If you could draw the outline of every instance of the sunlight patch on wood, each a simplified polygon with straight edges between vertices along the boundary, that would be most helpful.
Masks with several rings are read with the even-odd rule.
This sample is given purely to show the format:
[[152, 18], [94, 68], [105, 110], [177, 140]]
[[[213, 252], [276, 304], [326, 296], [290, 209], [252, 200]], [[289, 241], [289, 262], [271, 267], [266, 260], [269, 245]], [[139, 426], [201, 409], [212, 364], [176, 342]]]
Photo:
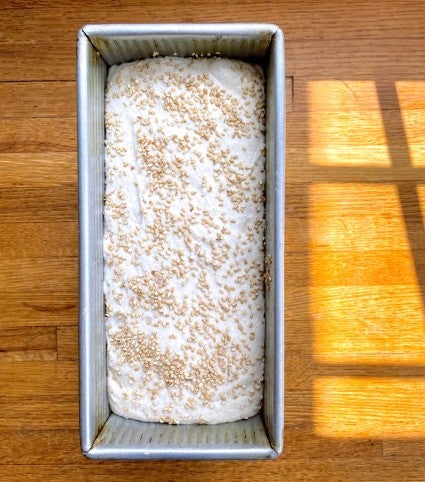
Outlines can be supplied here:
[[400, 112], [403, 123], [404, 133], [409, 154], [410, 162], [413, 167], [425, 167], [425, 138], [424, 134], [425, 128], [425, 82], [421, 81], [396, 81], [395, 86], [400, 108]]
[[[423, 305], [423, 297], [418, 280], [414, 255], [411, 249], [411, 240], [421, 249], [425, 249], [424, 231], [421, 218], [409, 223], [410, 235], [408, 239], [404, 215], [414, 215], [407, 206], [402, 212], [397, 188], [394, 184], [325, 183], [309, 186], [309, 197], [308, 248], [309, 252], [310, 300], [309, 306], [314, 338], [314, 356], [321, 363], [370, 363], [374, 364], [397, 363], [405, 365], [425, 364], [425, 319]], [[418, 199], [425, 203], [425, 185], [418, 188]]]
[[379, 378], [357, 377], [323, 377], [317, 379], [314, 384], [314, 421], [315, 431], [319, 436], [335, 438], [420, 438], [425, 436], [425, 406], [423, 402], [425, 395], [425, 378]]
[[[374, 81], [353, 81], [325, 80], [307, 82], [309, 117], [309, 147], [315, 148], [310, 153], [310, 162], [315, 165], [334, 166], [363, 166], [388, 167], [392, 164], [387, 146], [381, 112], [379, 108], [379, 100]], [[365, 106], [375, 106], [375, 110], [365, 110]]]

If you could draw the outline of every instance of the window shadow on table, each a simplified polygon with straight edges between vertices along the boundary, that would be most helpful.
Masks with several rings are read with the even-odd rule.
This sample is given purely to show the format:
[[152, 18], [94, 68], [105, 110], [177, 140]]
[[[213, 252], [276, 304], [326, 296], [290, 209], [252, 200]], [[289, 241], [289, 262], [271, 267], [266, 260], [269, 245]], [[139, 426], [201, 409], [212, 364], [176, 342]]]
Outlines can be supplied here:
[[[350, 320], [350, 313], [340, 307], [348, 303], [356, 310], [356, 293], [361, 291], [359, 286], [352, 286], [351, 301], [344, 298], [350, 291], [349, 279], [344, 287], [343, 270], [336, 266], [319, 272], [316, 264], [328, 262], [326, 256], [317, 256], [323, 235], [305, 241], [307, 256], [297, 256], [297, 246], [288, 246], [286, 274], [290, 276], [296, 268], [298, 288], [287, 288], [286, 311], [289, 317], [286, 324], [287, 349], [286, 428], [285, 457], [300, 456], [323, 457], [327, 452], [340, 457], [408, 455], [425, 448], [425, 411], [422, 407], [425, 390], [424, 312], [425, 300], [425, 234], [419, 186], [425, 179], [425, 165], [415, 165], [411, 158], [411, 148], [396, 83], [376, 79], [374, 83], [377, 102], [376, 112], [380, 112], [382, 130], [387, 152], [386, 162], [364, 165], [323, 163], [309, 163], [311, 180], [288, 179], [297, 189], [288, 188], [288, 196], [296, 194], [296, 202], [305, 208], [305, 229], [310, 237], [311, 212], [315, 212], [318, 199], [311, 194], [316, 184], [341, 186], [340, 195], [352, 184], [368, 186], [376, 185], [395, 189], [395, 201], [400, 210], [393, 213], [388, 205], [389, 216], [398, 217], [405, 230], [406, 246], [385, 246], [388, 263], [396, 259], [398, 250], [409, 251], [406, 259], [399, 261], [402, 268], [398, 287], [396, 271], [386, 274], [384, 263], [379, 273], [372, 265], [370, 269], [379, 281], [368, 279], [368, 267], [360, 266], [363, 294], [357, 303], [373, 307], [369, 319]], [[405, 299], [400, 294], [398, 312], [390, 302], [379, 307], [380, 299], [372, 300], [373, 292], [378, 284], [384, 287], [383, 294], [406, 289]], [[327, 342], [338, 339], [337, 355], [319, 352], [318, 333], [325, 330]], [[375, 352], [352, 354], [350, 343], [361, 348], [362, 336], [377, 348]], [[356, 266], [351, 265], [347, 252], [334, 257], [347, 263], [346, 270], [355, 282]], [[357, 328], [344, 353], [344, 338], [337, 330], [349, 330], [350, 323]], [[329, 132], [340, 142], [343, 135], [338, 137], [338, 120], [331, 121], [323, 114]], [[350, 130], [348, 134], [356, 137], [352, 150], [361, 142], [361, 126], [360, 131]], [[305, 343], [297, 342], [294, 351], [292, 340], [300, 338], [296, 331], [301, 327]], [[333, 290], [332, 305], [323, 308], [325, 296]], [[326, 216], [326, 204], [340, 200], [319, 198], [325, 207], [322, 216]], [[331, 317], [336, 330], [334, 334], [325, 325]], [[414, 336], [403, 325], [413, 326], [417, 337], [416, 348]], [[367, 131], [367, 113], [359, 112], [361, 118]], [[375, 216], [371, 205], [368, 216], [364, 216], [364, 223]], [[309, 124], [306, 130], [309, 134], [319, 126]], [[310, 146], [306, 138], [305, 156], [309, 157]], [[345, 205], [343, 215], [351, 216], [349, 206]], [[287, 204], [292, 211], [295, 202], [287, 198]], [[394, 227], [389, 224], [387, 228], [388, 240]], [[379, 308], [382, 319], [372, 319]], [[408, 283], [406, 279], [410, 263], [412, 267]], [[336, 279], [341, 287], [330, 286]], [[377, 205], [376, 210], [384, 211], [383, 205]], [[371, 301], [367, 300], [368, 282]], [[333, 145], [322, 146], [324, 152]], [[368, 142], [366, 131], [363, 148]], [[333, 272], [341, 273], [338, 281]], [[406, 311], [402, 299], [410, 307]], [[339, 240], [345, 235], [341, 228]], [[409, 296], [410, 292], [415, 299], [416, 305]], [[367, 311], [357, 310], [367, 317]], [[408, 318], [414, 310], [414, 320]], [[311, 112], [306, 116], [311, 122]]]

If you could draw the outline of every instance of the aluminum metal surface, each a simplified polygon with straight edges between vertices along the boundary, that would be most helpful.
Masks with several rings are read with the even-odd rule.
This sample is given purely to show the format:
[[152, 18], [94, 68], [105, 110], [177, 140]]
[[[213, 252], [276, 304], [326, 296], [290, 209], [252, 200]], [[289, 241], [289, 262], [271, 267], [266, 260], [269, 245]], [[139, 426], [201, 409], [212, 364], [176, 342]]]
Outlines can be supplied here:
[[[284, 55], [282, 31], [273, 24], [129, 24], [89, 25], [82, 28], [78, 35], [77, 58], [80, 262], [80, 426], [82, 451], [88, 458], [111, 459], [266, 459], [278, 456], [283, 449], [283, 276], [284, 130]], [[196, 425], [190, 426], [140, 422], [123, 418], [111, 413], [108, 402], [106, 380], [106, 344], [104, 328], [103, 267], [104, 109], [104, 92], [107, 70], [110, 65], [153, 56], [154, 52], [164, 55], [190, 56], [193, 52], [205, 54], [219, 52], [222, 56], [261, 62], [266, 70], [266, 251], [272, 255], [271, 275], [272, 279], [271, 288], [266, 294], [266, 330], [264, 399], [262, 412], [251, 419], [212, 426]]]

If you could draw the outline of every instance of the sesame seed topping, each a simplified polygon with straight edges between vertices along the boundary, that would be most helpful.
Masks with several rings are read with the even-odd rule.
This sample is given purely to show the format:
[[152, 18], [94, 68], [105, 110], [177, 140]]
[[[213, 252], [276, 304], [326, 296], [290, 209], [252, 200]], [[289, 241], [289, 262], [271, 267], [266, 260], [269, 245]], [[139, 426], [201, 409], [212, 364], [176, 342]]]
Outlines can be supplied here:
[[[108, 390], [113, 400], [121, 400], [122, 416], [163, 423], [208, 423], [252, 416], [259, 410], [262, 396], [264, 324], [264, 290], [271, 287], [271, 255], [264, 256], [264, 129], [265, 123], [264, 82], [261, 69], [240, 61], [219, 59], [220, 52], [193, 52], [192, 58], [160, 57], [160, 52], [152, 52], [153, 58], [113, 67], [109, 70], [106, 94], [105, 186], [104, 211], [105, 306], [108, 349]], [[225, 88], [216, 75], [224, 68], [233, 78], [232, 89]]]

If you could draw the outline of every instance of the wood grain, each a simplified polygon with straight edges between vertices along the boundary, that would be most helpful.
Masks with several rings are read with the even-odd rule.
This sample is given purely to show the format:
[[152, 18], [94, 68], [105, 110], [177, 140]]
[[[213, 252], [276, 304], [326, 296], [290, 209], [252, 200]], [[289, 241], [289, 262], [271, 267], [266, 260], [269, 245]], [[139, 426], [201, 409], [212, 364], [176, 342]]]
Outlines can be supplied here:
[[[78, 255], [77, 238], [77, 227], [75, 222], [70, 222], [50, 223], [30, 222], [28, 223], [0, 223], [0, 231], [2, 234], [0, 238], [0, 256], [9, 258], [9, 259], [26, 257], [31, 258], [75, 257]], [[66, 244], [62, 241], [66, 239]]]
[[314, 383], [314, 391], [316, 400], [314, 417], [315, 423], [315, 432], [323, 437], [335, 439], [344, 438], [377, 438], [382, 437], [386, 439], [401, 438], [411, 439], [424, 438], [425, 428], [425, 408], [422, 402], [425, 391], [425, 381], [422, 374], [420, 378], [403, 378], [395, 372], [396, 377], [342, 377], [338, 376], [322, 378], [318, 378]]
[[286, 450], [285, 457], [291, 460], [303, 459], [307, 453], [311, 461], [316, 459], [325, 460], [331, 460], [348, 458], [351, 459], [378, 458], [382, 453], [382, 440], [365, 437], [354, 440], [331, 437], [324, 437], [318, 436], [314, 428], [294, 427], [289, 426], [285, 432], [285, 438]]
[[76, 481], [99, 480], [110, 482], [124, 480], [132, 481], [161, 482], [178, 481], [197, 482], [201, 479], [206, 482], [215, 482], [217, 473], [221, 474], [224, 480], [239, 480], [245, 482], [256, 481], [261, 482], [266, 479], [275, 482], [283, 480], [315, 482], [321, 476], [325, 475], [327, 481], [354, 481], [363, 482], [367, 480], [382, 482], [389, 480], [396, 474], [400, 474], [400, 463], [407, 466], [403, 473], [404, 480], [423, 482], [425, 475], [425, 471], [419, 457], [409, 456], [403, 459], [385, 458], [369, 458], [367, 463], [360, 459], [353, 459], [349, 457], [340, 459], [282, 459], [282, 463], [263, 464], [232, 462], [200, 462], [189, 464], [195, 468], [184, 474], [184, 469], [188, 464], [163, 461], [161, 464], [151, 462], [140, 464], [133, 462], [120, 463], [114, 462], [98, 464], [93, 463], [89, 464], [31, 465], [26, 464], [15, 466], [6, 465], [0, 467], [0, 475], [9, 481], [20, 482], [26, 478], [37, 481], [51, 480], [66, 481], [71, 478]]
[[317, 253], [307, 255], [295, 253], [287, 254], [287, 287], [305, 286], [306, 282], [304, 271], [307, 266], [309, 270], [308, 282], [316, 286], [346, 286], [415, 285], [417, 281], [416, 270], [425, 269], [425, 253], [417, 253], [414, 259], [411, 251], [391, 250], [393, 251], [377, 251], [357, 252], [353, 251]]
[[[367, 404], [368, 391], [370, 387], [377, 386], [382, 382], [382, 386], [387, 390], [382, 396], [382, 403], [390, 403], [391, 397], [391, 389], [386, 387], [396, 387], [398, 382], [401, 393], [406, 393], [406, 401], [415, 395], [409, 395], [410, 391], [422, 391], [422, 383], [425, 388], [425, 365], [402, 364], [397, 361], [391, 365], [391, 360], [379, 359], [379, 353], [375, 361], [363, 362], [360, 357], [356, 360], [345, 360], [341, 356], [339, 362], [335, 359], [329, 363], [320, 360], [320, 356], [289, 353], [285, 361], [286, 377], [285, 384], [286, 390], [310, 390], [310, 398], [313, 412], [322, 404], [326, 410], [326, 396], [319, 404], [318, 392], [315, 388], [315, 384], [321, 382], [329, 389], [329, 395], [334, 387], [336, 391], [339, 386], [347, 398], [346, 403], [341, 400], [335, 402], [342, 414], [348, 412], [355, 418], [356, 411], [363, 410], [363, 405]], [[417, 416], [421, 419], [425, 409], [422, 405], [418, 405], [416, 413], [409, 411], [408, 415], [413, 417]], [[392, 408], [398, 411], [396, 399]], [[387, 415], [383, 414], [381, 419], [387, 422]], [[379, 394], [377, 394], [376, 404], [379, 408]], [[402, 414], [404, 408], [400, 404], [399, 408]], [[353, 394], [352, 404], [348, 399]], [[348, 431], [345, 436], [350, 438]], [[328, 380], [330, 385], [325, 385]], [[338, 423], [337, 417], [334, 423]], [[405, 436], [405, 432], [399, 434]], [[352, 437], [357, 438], [354, 433]]]
[[[306, 139], [317, 148], [323, 147], [344, 148], [364, 147], [369, 146], [374, 147], [387, 146], [387, 135], [392, 134], [397, 134], [395, 147], [405, 147], [407, 135], [409, 144], [424, 146], [425, 141], [421, 128], [424, 118], [424, 109], [408, 109], [403, 112], [402, 124], [400, 126], [400, 115], [391, 110], [376, 111], [354, 110], [333, 112], [332, 110], [324, 111], [295, 112], [288, 114], [288, 148], [305, 147]], [[363, 164], [359, 162], [359, 168]]]
[[[27, 81], [70, 81], [74, 79], [75, 75], [75, 48], [70, 48], [67, 44], [62, 41], [61, 45], [53, 40], [43, 43], [39, 42], [35, 45], [14, 43], [10, 44], [0, 43], [0, 56], [3, 62], [0, 65], [0, 82]], [[75, 40], [75, 35], [73, 35], [71, 40]]]
[[58, 360], [78, 360], [78, 326], [61, 326], [57, 328], [57, 350]]
[[[3, 10], [4, 21], [8, 23], [7, 35], [0, 36], [0, 56], [6, 60], [0, 66], [0, 80], [74, 80], [75, 63], [74, 43], [76, 31], [87, 23], [107, 23], [134, 22], [135, 18], [140, 22], [175, 22], [176, 18], [186, 22], [200, 21], [204, 22], [223, 21], [223, 10], [227, 21], [256, 21], [260, 19], [287, 27], [287, 54], [291, 60], [288, 64], [288, 75], [306, 76], [314, 74], [322, 77], [341, 78], [349, 71], [357, 78], [368, 79], [372, 76], [405, 78], [405, 72], [409, 71], [409, 78], [421, 79], [424, 70], [422, 40], [425, 34], [424, 29], [417, 20], [423, 10], [422, 2], [414, 2], [408, 11], [395, 1], [385, 2], [385, 15], [381, 12], [384, 7], [376, 5], [372, 9], [365, 0], [354, 8], [349, 1], [338, 2], [338, 7], [329, 0], [315, 9], [311, 3], [308, 8], [302, 8], [295, 0], [287, 3], [275, 2], [268, 3], [267, 8], [254, 2], [229, 3], [224, 0], [214, 4], [214, 8], [200, 8], [199, 3], [193, 1], [185, 4], [163, 0], [159, 2], [145, 2], [142, 9], [138, 4], [96, 8], [91, 5], [60, 5], [56, 8], [34, 8], [28, 17], [26, 8]], [[377, 42], [376, 38], [385, 38], [386, 42]], [[34, 28], [37, 32], [36, 42], [33, 35]], [[376, 9], [380, 15], [373, 14]], [[391, 64], [391, 70], [385, 69]]]
[[420, 458], [424, 451], [425, 447], [425, 442], [422, 436], [417, 438], [403, 439], [384, 438], [383, 443], [383, 453], [384, 457], [393, 459], [397, 460], [398, 457], [415, 457]]
[[78, 427], [78, 401], [74, 394], [70, 395], [47, 393], [43, 395], [15, 396], [0, 396], [0, 408], [2, 415], [0, 422], [0, 432], [11, 431], [26, 431], [71, 430], [76, 430]]
[[307, 221], [303, 218], [288, 218], [287, 225], [287, 253], [314, 250], [315, 253], [328, 250], [337, 251], [353, 251], [357, 252], [374, 251], [389, 251], [394, 249], [401, 250], [409, 250], [411, 241], [413, 238], [416, 249], [425, 249], [425, 240], [423, 226], [420, 220], [413, 220], [409, 225], [409, 235], [407, 231], [406, 222], [400, 217], [386, 217], [379, 213], [375, 215], [371, 213], [370, 215], [359, 216], [355, 215], [338, 216], [314, 215]]
[[[425, 206], [425, 190], [420, 184], [402, 181], [394, 183], [367, 182], [367, 178], [362, 182], [358, 178], [352, 182], [343, 181], [336, 182], [321, 180], [317, 183], [311, 182], [309, 184], [288, 182], [286, 186], [286, 216], [307, 219], [319, 216], [334, 217], [350, 217], [354, 214], [362, 216], [384, 217], [390, 219], [394, 217], [399, 217], [401, 222], [410, 221], [414, 222], [421, 221], [422, 215], [418, 220], [417, 213], [418, 202], [420, 207]], [[411, 195], [402, 205], [400, 201], [400, 190], [404, 188], [411, 189]]]
[[[145, 0], [142, 8], [137, 0], [107, 0], [102, 2], [102, 9], [96, 8], [97, 4], [92, 0], [86, 2], [79, 0], [71, 5], [62, 0], [55, 3], [56, 8], [47, 0], [8, 0], [2, 3], [3, 15], [9, 20], [11, 32], [8, 36], [4, 35], [4, 41], [15, 42], [24, 40], [29, 43], [34, 40], [24, 28], [33, 25], [37, 30], [39, 39], [54, 39], [52, 35], [61, 30], [66, 39], [77, 24], [100, 22], [128, 22], [135, 21], [135, 14], [140, 22], [172, 22], [177, 18], [181, 21], [222, 21], [225, 12], [225, 21], [262, 21], [279, 23], [285, 27], [285, 33], [288, 39], [300, 39], [317, 40], [325, 38], [335, 39], [367, 37], [372, 38], [387, 38], [402, 37], [409, 33], [410, 37], [425, 37], [425, 28], [418, 20], [423, 12], [423, 3], [419, 0], [409, 1], [408, 9], [395, 0], [386, 0], [382, 3], [371, 3], [366, 0], [356, 1], [354, 9], [351, 1], [343, 0], [336, 3], [331, 0], [326, 0], [317, 5], [312, 2], [303, 5], [296, 0], [281, 1], [277, 0], [268, 2], [267, 7], [255, 1], [239, 0], [229, 3], [224, 0], [217, 0], [212, 6], [205, 2], [200, 9], [200, 3], [194, 0], [183, 3], [164, 0]], [[32, 10], [30, 19], [25, 16], [29, 8]]]
[[81, 461], [82, 457], [79, 452], [79, 439], [77, 430], [29, 430], [25, 427], [19, 430], [8, 430], [0, 431], [0, 436], [5, 446], [2, 456], [2, 464], [54, 464], [77, 463]]
[[47, 327], [33, 327], [29, 328], [24, 328], [2, 329], [0, 332], [0, 362], [15, 360], [27, 361], [34, 360], [56, 360], [57, 356], [56, 343], [56, 329]]
[[319, 75], [305, 78], [297, 76], [297, 80], [294, 84], [294, 98], [296, 98], [296, 106], [294, 103], [294, 111], [341, 111], [364, 110], [369, 111], [373, 110], [416, 109], [425, 109], [425, 83], [422, 79], [417, 81], [401, 80], [391, 81], [381, 78], [378, 83], [372, 80], [331, 79], [321, 81]]
[[2, 293], [2, 310], [0, 310], [0, 325], [2, 329], [6, 328], [36, 326], [50, 326], [75, 325], [78, 320], [78, 294], [76, 290], [71, 292], [61, 290], [60, 277], [57, 281], [57, 289], [48, 291], [40, 289], [33, 291], [29, 291], [17, 289], [14, 291]]
[[70, 152], [75, 151], [76, 145], [76, 120], [73, 118], [62, 118], [60, 119], [39, 117], [41, 118], [26, 118], [0, 119], [0, 152], [6, 153], [25, 152]]
[[0, 83], [0, 98], [2, 98], [2, 109], [0, 113], [0, 118], [28, 118], [51, 117], [71, 117], [76, 115], [76, 85], [74, 81], [67, 82], [8, 82]]
[[68, 185], [60, 187], [30, 187], [4, 188], [0, 189], [0, 222], [22, 223], [30, 223], [36, 220], [40, 222], [76, 222], [77, 218], [77, 190], [75, 185]]
[[387, 363], [397, 364], [424, 365], [425, 361], [422, 294], [416, 286], [393, 285], [387, 286], [352, 286], [301, 288], [286, 288], [287, 305], [286, 328], [286, 353], [307, 354], [313, 352], [318, 359], [328, 362], [369, 363], [380, 365]]
[[78, 385], [78, 370], [76, 362], [60, 361], [35, 361], [27, 362], [12, 361], [0, 363], [0, 383], [3, 388], [2, 392], [10, 397], [20, 397], [45, 396], [51, 394], [58, 396], [75, 396]]
[[75, 152], [67, 153], [61, 152], [33, 153], [0, 153], [0, 189], [7, 188], [24, 186], [29, 187], [40, 187], [44, 189], [51, 187], [72, 187], [76, 190], [77, 176], [77, 164]]
[[5, 305], [5, 309], [0, 312], [0, 325], [5, 327], [18, 326], [40, 326], [51, 325], [53, 320], [59, 324], [75, 323], [75, 319], [77, 304], [77, 263], [75, 258], [18, 258], [14, 259], [3, 260], [0, 269], [0, 287]]
[[[32, 10], [40, 8], [48, 8], [52, 6], [51, 0], [9, 0], [2, 3], [0, 7], [0, 10], [8, 10], [23, 9]], [[73, 3], [74, 6], [78, 6], [80, 8], [86, 6], [92, 7], [99, 5], [98, 0], [75, 0]], [[113, 6], [120, 6], [120, 0], [102, 0], [102, 6], [106, 7]], [[70, 4], [65, 0], [56, 0], [54, 5], [58, 8], [66, 8]]]
[[422, 48], [423, 39], [410, 37], [400, 38], [394, 37], [388, 38], [383, 42], [378, 42], [371, 36], [366, 37], [315, 40], [314, 42], [301, 39], [286, 42], [287, 55], [291, 60], [287, 69], [287, 76], [302, 77], [314, 76], [319, 80], [334, 79], [364, 80], [387, 81], [407, 80], [411, 81], [415, 80], [422, 81], [424, 77], [425, 65], [425, 53]]
[[[402, 146], [396, 147], [389, 153], [385, 146], [357, 146], [355, 150], [351, 150], [344, 146], [335, 146], [329, 145], [306, 149], [306, 147], [299, 147], [289, 148], [286, 155], [287, 163], [286, 175], [291, 184], [300, 183], [306, 190], [310, 184], [329, 183], [343, 183], [349, 188], [354, 184], [364, 184], [360, 189], [367, 189], [367, 185], [373, 183], [391, 183], [399, 185], [407, 180], [416, 190], [416, 186], [420, 189], [419, 183], [424, 172], [425, 147], [421, 145], [413, 145], [409, 147], [409, 166], [392, 165], [393, 160], [406, 159], [406, 149]], [[410, 159], [415, 160], [415, 165], [410, 164]]]
[[[74, 292], [77, 288], [77, 258], [52, 258], [47, 259], [39, 258], [20, 258], [3, 260], [0, 269], [0, 290], [4, 293], [21, 293], [22, 295], [28, 292], [32, 292], [51, 293], [57, 290]], [[27, 275], [31, 272], [31, 276]]]

